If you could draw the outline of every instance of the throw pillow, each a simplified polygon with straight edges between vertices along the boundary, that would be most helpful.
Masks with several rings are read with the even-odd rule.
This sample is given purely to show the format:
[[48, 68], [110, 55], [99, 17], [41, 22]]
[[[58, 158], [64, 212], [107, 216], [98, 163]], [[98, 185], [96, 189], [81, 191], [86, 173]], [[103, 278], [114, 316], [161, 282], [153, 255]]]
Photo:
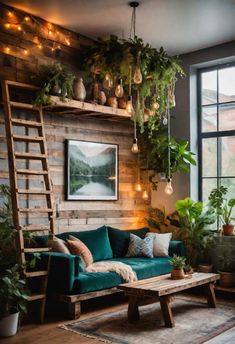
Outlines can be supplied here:
[[108, 233], [111, 246], [113, 252], [113, 256], [114, 258], [125, 257], [125, 256], [127, 252], [130, 239], [130, 235], [131, 233], [141, 238], [144, 238], [146, 234], [149, 231], [148, 228], [142, 228], [134, 230], [122, 230], [114, 228], [108, 226]]
[[49, 238], [49, 244], [51, 247], [53, 252], [57, 252], [66, 254], [70, 254], [70, 252], [66, 243], [64, 240], [57, 238], [55, 238], [51, 240]]
[[70, 235], [69, 238], [68, 240], [67, 238], [67, 242], [69, 246], [69, 248], [72, 254], [76, 255], [81, 256], [87, 268], [89, 266], [93, 264], [93, 258], [91, 253], [87, 246], [80, 240]]
[[147, 232], [146, 237], [153, 237], [154, 239], [153, 249], [153, 253], [155, 257], [162, 256], [168, 256], [169, 254], [169, 246], [172, 235], [172, 233], [165, 233], [161, 234], [155, 233], [148, 233]]
[[143, 239], [142, 239], [137, 236], [133, 234], [130, 234], [130, 240], [128, 250], [126, 256], [127, 257], [135, 257], [142, 256], [151, 258], [155, 257], [153, 255], [153, 247], [154, 237], [150, 236], [146, 237]]

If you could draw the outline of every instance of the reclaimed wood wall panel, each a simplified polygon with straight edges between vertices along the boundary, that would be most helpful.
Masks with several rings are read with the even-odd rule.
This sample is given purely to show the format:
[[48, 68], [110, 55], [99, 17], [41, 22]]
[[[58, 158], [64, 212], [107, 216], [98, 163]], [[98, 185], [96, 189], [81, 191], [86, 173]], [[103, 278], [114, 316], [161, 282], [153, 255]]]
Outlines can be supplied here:
[[[47, 140], [50, 167], [55, 199], [55, 206], [57, 211], [56, 228], [57, 232], [92, 229], [105, 224], [124, 229], [140, 227], [146, 225], [145, 218], [148, 214], [149, 203], [142, 200], [141, 193], [135, 192], [135, 185], [137, 181], [137, 157], [130, 152], [133, 136], [133, 126], [131, 122], [122, 123], [105, 120], [80, 118], [74, 114], [64, 115], [50, 114], [44, 114], [46, 136]], [[119, 144], [119, 201], [65, 201], [65, 195], [65, 139], [73, 139]], [[62, 62], [68, 64], [75, 73], [79, 74], [79, 67], [76, 63], [76, 55], [81, 45], [93, 44], [93, 42], [85, 37], [76, 34], [62, 28], [58, 28], [66, 35], [70, 36], [71, 46], [62, 48], [63, 52], [59, 57], [46, 50], [34, 50], [34, 54], [25, 57], [21, 49], [30, 49], [34, 35], [26, 34], [23, 40], [17, 31], [10, 32], [1, 25], [0, 32], [0, 78], [14, 80], [22, 82], [32, 82], [32, 77], [38, 70], [40, 64], [56, 62]], [[0, 182], [9, 184], [6, 141], [2, 108], [0, 108]], [[41, 182], [38, 176], [21, 176], [19, 180], [20, 187], [24, 188], [27, 182], [32, 188], [39, 187]], [[25, 196], [21, 197], [21, 205], [36, 207], [44, 203], [39, 195], [34, 195], [29, 198]], [[42, 223], [44, 217], [38, 218], [38, 214], [33, 214], [29, 220], [36, 224]], [[3, 21], [9, 7], [4, 5], [0, 4], [0, 14]], [[6, 44], [11, 46], [11, 52], [6, 55], [5, 49]], [[37, 144], [30, 144], [30, 149], [37, 152]], [[30, 164], [31, 168], [37, 169], [37, 161]], [[26, 14], [14, 9], [14, 13], [23, 16]], [[27, 116], [21, 110], [19, 117]], [[23, 145], [18, 143], [17, 149], [21, 150]], [[19, 133], [23, 134], [23, 129], [19, 127]], [[45, 38], [42, 33], [40, 40]]]

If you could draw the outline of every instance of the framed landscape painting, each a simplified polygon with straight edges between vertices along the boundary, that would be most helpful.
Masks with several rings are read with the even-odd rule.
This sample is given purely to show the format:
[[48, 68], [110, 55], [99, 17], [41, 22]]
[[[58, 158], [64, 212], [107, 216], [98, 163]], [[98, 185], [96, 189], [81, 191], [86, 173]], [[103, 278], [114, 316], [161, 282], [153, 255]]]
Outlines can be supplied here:
[[118, 146], [114, 144], [90, 142], [75, 140], [67, 140], [66, 143], [67, 148], [66, 167], [66, 186], [67, 200], [118, 200]]

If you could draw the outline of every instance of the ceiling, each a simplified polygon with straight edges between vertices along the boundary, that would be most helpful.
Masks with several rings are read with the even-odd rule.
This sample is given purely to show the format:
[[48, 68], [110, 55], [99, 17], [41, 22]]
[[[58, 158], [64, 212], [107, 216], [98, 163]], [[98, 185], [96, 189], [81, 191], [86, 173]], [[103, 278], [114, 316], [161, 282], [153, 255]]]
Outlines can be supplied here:
[[[186, 53], [219, 44], [225, 42], [231, 41], [235, 39], [235, 0], [140, 0], [140, 5], [137, 10], [137, 16], [136, 34], [157, 48], [163, 46], [170, 55]], [[92, 38], [101, 37], [107, 38], [110, 34], [115, 34], [122, 38], [129, 38], [131, 15], [131, 9], [128, 5], [128, 0], [19, 0], [6, 0], [1, 2], [3, 2], [45, 19], [53, 23], [57, 24]]]

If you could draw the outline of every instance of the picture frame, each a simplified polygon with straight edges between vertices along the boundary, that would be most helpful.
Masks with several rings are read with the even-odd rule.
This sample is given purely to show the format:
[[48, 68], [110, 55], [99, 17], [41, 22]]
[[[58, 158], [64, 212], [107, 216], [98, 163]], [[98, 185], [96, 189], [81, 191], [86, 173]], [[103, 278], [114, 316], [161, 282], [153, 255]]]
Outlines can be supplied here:
[[118, 200], [118, 145], [114, 144], [79, 140], [66, 140], [66, 164], [65, 168], [66, 176], [66, 200], [88, 200], [97, 201], [101, 200], [110, 201]]

